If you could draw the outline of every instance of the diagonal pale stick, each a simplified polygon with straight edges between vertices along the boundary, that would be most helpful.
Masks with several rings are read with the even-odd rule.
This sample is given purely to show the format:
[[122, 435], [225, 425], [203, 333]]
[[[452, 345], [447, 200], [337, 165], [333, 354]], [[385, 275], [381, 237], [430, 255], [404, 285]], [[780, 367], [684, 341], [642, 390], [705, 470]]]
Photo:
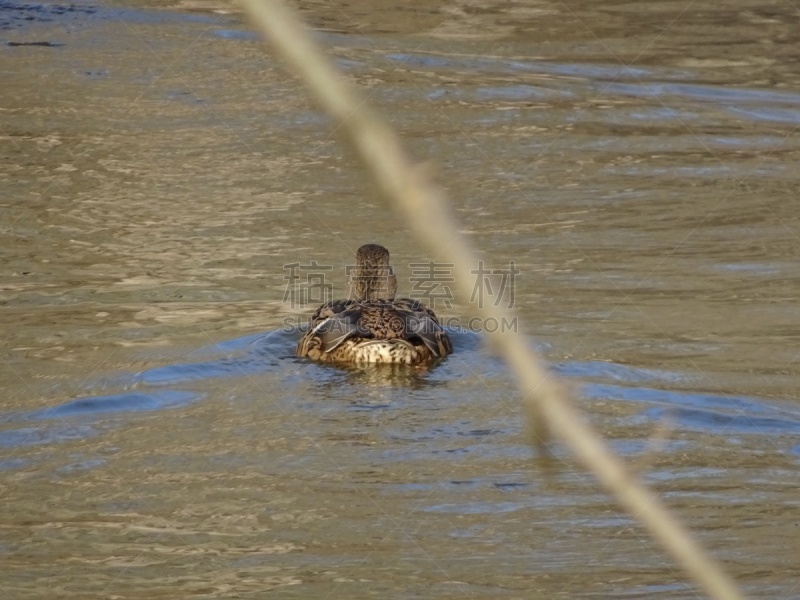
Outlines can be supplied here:
[[[430, 181], [421, 167], [414, 165], [403, 150], [395, 133], [363, 103], [314, 42], [294, 12], [280, 0], [241, 0], [259, 29], [302, 79], [316, 100], [339, 124], [383, 193], [397, 210], [401, 212], [419, 237], [435, 255], [455, 265], [454, 274], [460, 295], [471, 297], [473, 276], [469, 266], [479, 264], [472, 248], [464, 242], [446, 208], [447, 204], [442, 190]], [[488, 335], [497, 352], [505, 357], [518, 378], [525, 397], [525, 405], [540, 432], [541, 420], [567, 444], [579, 459], [616, 497], [621, 504], [647, 527], [651, 533], [711, 597], [720, 600], [739, 600], [743, 598], [735, 583], [692, 537], [681, 523], [656, 495], [638, 481], [609, 449], [601, 437], [589, 426], [570, 400], [563, 385], [552, 375], [547, 372], [521, 332], [507, 331]], [[474, 311], [483, 318], [510, 321], [512, 315], [498, 306], [477, 306]]]

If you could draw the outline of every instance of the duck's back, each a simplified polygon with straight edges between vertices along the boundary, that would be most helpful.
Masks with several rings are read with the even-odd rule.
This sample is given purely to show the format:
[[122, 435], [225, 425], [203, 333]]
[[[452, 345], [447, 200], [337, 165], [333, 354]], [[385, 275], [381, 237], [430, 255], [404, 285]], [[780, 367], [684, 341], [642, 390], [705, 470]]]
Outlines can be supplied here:
[[370, 301], [340, 300], [324, 304], [315, 313], [308, 329], [298, 344], [297, 355], [327, 362], [402, 363], [415, 364], [446, 356], [452, 352], [452, 343], [433, 312], [422, 303], [412, 299], [402, 298], [391, 300], [374, 300]]

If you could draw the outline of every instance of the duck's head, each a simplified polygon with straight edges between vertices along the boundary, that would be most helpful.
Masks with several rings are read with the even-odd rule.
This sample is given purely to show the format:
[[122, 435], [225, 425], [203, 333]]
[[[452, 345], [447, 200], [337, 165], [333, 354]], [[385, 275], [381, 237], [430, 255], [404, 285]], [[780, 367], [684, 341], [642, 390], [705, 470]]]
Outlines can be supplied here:
[[365, 244], [358, 249], [356, 255], [356, 266], [351, 270], [349, 282], [350, 295], [353, 299], [362, 301], [383, 300], [393, 300], [396, 294], [397, 286], [397, 279], [390, 262], [390, 255], [386, 248], [377, 244]]

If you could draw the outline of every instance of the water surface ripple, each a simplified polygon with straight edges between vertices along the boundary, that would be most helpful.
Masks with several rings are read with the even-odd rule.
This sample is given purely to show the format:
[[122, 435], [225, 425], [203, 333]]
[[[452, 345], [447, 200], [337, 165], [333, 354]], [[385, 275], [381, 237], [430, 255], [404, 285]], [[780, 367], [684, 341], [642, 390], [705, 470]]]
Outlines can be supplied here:
[[[0, 346], [0, 485], [5, 507], [0, 545], [0, 591], [12, 598], [261, 598], [270, 592], [284, 598], [696, 598], [699, 593], [557, 442], [550, 447], [556, 468], [544, 469], [528, 439], [519, 393], [505, 366], [484, 347], [479, 322], [468, 332], [467, 307], [447, 294], [447, 265], [433, 288], [419, 277], [429, 257], [367, 186], [352, 156], [338, 142], [337, 127], [312, 106], [227, 1], [79, 2], [0, 2], [0, 182], [2, 186], [0, 319], [5, 325]], [[499, 2], [336, 3], [302, 0], [300, 8], [339, 67], [400, 132], [414, 155], [435, 164], [466, 236], [481, 249], [487, 269], [518, 268], [512, 303], [533, 345], [570, 384], [587, 419], [693, 529], [753, 598], [796, 598], [799, 581], [796, 484], [800, 455], [798, 184], [800, 92], [797, 19], [791, 7], [761, 2], [708, 7], [692, 2], [552, 5]], [[436, 291], [434, 307], [450, 324], [456, 352], [432, 369], [340, 367], [295, 359], [296, 329], [315, 304], [296, 301], [288, 264], [317, 265], [338, 296], [355, 248], [368, 241], [389, 246], [404, 295]]]

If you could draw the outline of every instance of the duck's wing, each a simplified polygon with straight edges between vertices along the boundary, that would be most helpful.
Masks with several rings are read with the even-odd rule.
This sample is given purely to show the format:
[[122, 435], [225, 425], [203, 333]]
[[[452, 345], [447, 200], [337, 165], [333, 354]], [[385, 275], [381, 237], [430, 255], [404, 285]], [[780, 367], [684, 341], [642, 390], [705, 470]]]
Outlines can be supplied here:
[[320, 307], [313, 316], [310, 326], [298, 344], [297, 356], [307, 356], [312, 348], [324, 353], [330, 353], [350, 338], [359, 338], [363, 340], [390, 340], [403, 341], [413, 344], [424, 344], [435, 357], [443, 357], [453, 352], [449, 338], [433, 312], [419, 301], [404, 298], [388, 301], [359, 302], [351, 300], [330, 302]]
[[418, 338], [431, 352], [434, 356], [441, 357], [447, 356], [453, 351], [451, 341], [432, 310], [419, 301], [407, 298], [401, 298], [393, 301], [392, 305], [397, 317], [401, 318], [404, 324], [405, 338], [411, 340]]
[[311, 330], [322, 321], [334, 317], [350, 308], [358, 302], [351, 300], [334, 300], [321, 305], [312, 316], [310, 326]]
[[322, 352], [329, 353], [349, 338], [354, 336], [371, 337], [368, 331], [359, 325], [362, 310], [362, 306], [357, 302], [352, 300], [341, 300], [327, 303], [321, 306], [313, 315], [310, 326], [299, 342], [297, 352], [298, 356], [306, 356], [311, 348], [318, 348]]

